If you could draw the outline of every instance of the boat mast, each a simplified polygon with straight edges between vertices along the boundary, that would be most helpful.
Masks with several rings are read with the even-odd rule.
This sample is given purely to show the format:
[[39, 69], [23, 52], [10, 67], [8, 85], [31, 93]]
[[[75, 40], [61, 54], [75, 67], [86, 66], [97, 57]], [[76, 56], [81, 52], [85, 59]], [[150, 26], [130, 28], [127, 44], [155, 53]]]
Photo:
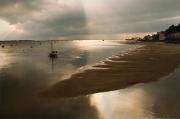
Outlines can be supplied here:
[[51, 53], [53, 50], [53, 41], [51, 39]]

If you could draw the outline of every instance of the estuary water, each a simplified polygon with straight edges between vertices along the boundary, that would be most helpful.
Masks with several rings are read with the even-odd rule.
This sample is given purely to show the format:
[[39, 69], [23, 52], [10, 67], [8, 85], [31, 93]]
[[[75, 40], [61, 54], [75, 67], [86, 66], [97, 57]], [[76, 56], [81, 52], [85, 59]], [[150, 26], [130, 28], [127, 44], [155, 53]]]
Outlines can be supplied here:
[[180, 96], [178, 83], [180, 78], [180, 70], [178, 69], [168, 76], [163, 78], [160, 81], [148, 84], [141, 84], [125, 89], [103, 93], [91, 94], [84, 96], [60, 99], [51, 99], [39, 96], [39, 92], [69, 77], [73, 74], [85, 68], [100, 62], [113, 55], [126, 52], [131, 49], [134, 49], [142, 45], [128, 44], [122, 44], [116, 41], [103, 41], [99, 40], [87, 41], [83, 40], [79, 41], [53, 41], [54, 49], [59, 52], [58, 58], [53, 60], [48, 58], [48, 54], [50, 51], [50, 41], [39, 42], [27, 41], [6, 43], [4, 48], [0, 48], [0, 119], [177, 119], [180, 117], [179, 108], [180, 110], [179, 98]]

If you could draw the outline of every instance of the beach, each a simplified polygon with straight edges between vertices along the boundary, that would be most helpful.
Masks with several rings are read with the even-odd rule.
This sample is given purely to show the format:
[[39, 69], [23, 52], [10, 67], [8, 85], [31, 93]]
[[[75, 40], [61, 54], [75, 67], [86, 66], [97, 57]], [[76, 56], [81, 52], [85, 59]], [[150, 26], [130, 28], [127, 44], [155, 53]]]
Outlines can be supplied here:
[[108, 58], [107, 60], [103, 61], [103, 64], [95, 65], [90, 68], [75, 74], [74, 74], [69, 78], [59, 82], [54, 85], [40, 94], [44, 96], [55, 98], [75, 97], [78, 96], [87, 95], [95, 93], [110, 91], [116, 90], [124, 88], [140, 83], [146, 83], [156, 81], [169, 74], [175, 70], [179, 66], [180, 62], [180, 48], [178, 44], [155, 43], [149, 43], [147, 45], [125, 53], [124, 54], [120, 53], [113, 57]]
[[17, 119], [21, 118], [26, 119], [33, 118], [37, 119], [41, 118], [48, 119], [57, 119], [61, 118], [72, 119], [117, 119], [121, 118], [136, 119], [154, 119], [165, 118], [170, 119], [179, 117], [179, 82], [179, 74], [180, 49], [178, 44], [154, 43], [146, 43], [128, 44], [117, 41], [106, 41], [96, 40], [94, 41], [54, 41], [54, 48], [60, 52], [59, 57], [53, 60], [48, 58], [48, 54], [50, 50], [50, 42], [46, 41], [41, 42], [29, 41], [10, 42], [2, 43], [5, 47], [0, 50], [1, 61], [0, 64], [0, 119]]
[[180, 0], [81, 0], [0, 0], [0, 100], [0, 119], [180, 119], [180, 22]]

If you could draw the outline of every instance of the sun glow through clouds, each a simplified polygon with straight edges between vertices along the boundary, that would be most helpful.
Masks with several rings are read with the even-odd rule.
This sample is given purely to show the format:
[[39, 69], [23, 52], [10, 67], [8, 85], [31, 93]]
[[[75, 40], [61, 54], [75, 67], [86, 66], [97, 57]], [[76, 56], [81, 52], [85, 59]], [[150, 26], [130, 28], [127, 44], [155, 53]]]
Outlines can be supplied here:
[[19, 29], [17, 25], [11, 25], [10, 28], [11, 26], [11, 30], [17, 33], [23, 33], [24, 31], [24, 30], [20, 28]]
[[[2, 0], [0, 3], [0, 25], [1, 27], [0, 32], [1, 40], [6, 40], [10, 39], [19, 40], [26, 39], [39, 40], [43, 39], [48, 40], [52, 39], [56, 40], [60, 39], [67, 40], [81, 39], [82, 40], [93, 40], [97, 39], [102, 40], [104, 39], [109, 40], [121, 40], [121, 33], [152, 32], [156, 32], [166, 28], [170, 25], [178, 23], [179, 13], [179, 0], [174, 0], [175, 2], [159, 0], [158, 2], [154, 0], [150, 1], [146, 0], [85, 0], [65, 0], [67, 1], [59, 0], [11, 0]], [[166, 10], [171, 4], [174, 8], [167, 11]]]

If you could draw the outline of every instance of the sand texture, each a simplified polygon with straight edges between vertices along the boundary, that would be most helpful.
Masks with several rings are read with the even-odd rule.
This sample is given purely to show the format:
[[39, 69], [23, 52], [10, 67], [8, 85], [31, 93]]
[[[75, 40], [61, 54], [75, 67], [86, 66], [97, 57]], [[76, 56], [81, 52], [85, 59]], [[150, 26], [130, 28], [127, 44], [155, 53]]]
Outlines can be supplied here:
[[42, 92], [41, 95], [55, 98], [59, 98], [72, 97], [91, 94], [101, 92], [111, 91], [120, 89], [128, 87], [138, 83], [146, 83], [158, 80], [162, 77], [167, 75], [174, 71], [178, 67], [180, 63], [180, 45], [173, 44], [153, 43], [129, 52], [122, 56], [123, 55], [118, 53], [116, 57], [109, 58], [109, 60], [104, 61], [104, 64], [95, 65], [93, 69], [87, 69], [82, 72], [74, 74], [68, 79], [62, 81], [57, 83], [48, 89]]

